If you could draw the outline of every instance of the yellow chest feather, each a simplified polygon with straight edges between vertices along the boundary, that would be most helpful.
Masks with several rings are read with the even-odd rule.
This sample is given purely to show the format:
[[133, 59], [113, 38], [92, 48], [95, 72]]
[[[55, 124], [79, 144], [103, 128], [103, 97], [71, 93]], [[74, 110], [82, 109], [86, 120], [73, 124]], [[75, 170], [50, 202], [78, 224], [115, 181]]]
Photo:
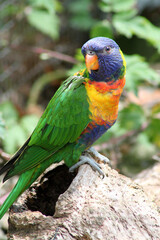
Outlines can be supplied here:
[[87, 92], [89, 103], [89, 109], [91, 113], [91, 116], [90, 116], [92, 120], [99, 124], [104, 124], [104, 122], [107, 122], [112, 124], [117, 119], [118, 111], [118, 107], [119, 99], [122, 91], [121, 87], [120, 89], [108, 90], [107, 91], [99, 89], [99, 90], [92, 84], [86, 83], [85, 85]]

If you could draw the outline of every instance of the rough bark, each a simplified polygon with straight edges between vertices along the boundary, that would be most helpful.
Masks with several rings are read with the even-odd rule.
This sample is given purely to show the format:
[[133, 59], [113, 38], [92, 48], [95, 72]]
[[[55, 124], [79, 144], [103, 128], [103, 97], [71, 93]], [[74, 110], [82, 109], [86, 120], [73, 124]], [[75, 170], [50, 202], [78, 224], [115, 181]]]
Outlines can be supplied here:
[[[153, 171], [138, 176], [136, 180], [132, 180], [120, 174], [115, 170], [111, 169], [108, 165], [100, 164], [106, 175], [105, 179], [101, 179], [98, 173], [92, 170], [89, 165], [84, 165], [80, 167], [75, 177], [68, 173], [68, 169], [63, 165], [51, 170], [39, 179], [38, 183], [34, 184], [30, 189], [23, 194], [12, 208], [10, 212], [9, 227], [9, 239], [19, 239], [27, 240], [32, 239], [73, 240], [77, 239], [90, 240], [146, 240], [151, 239], [156, 240], [160, 239], [160, 215], [156, 203], [159, 203], [158, 196], [154, 204], [155, 197], [148, 197], [148, 190], [145, 185], [150, 185], [150, 180], [147, 184], [147, 179], [154, 175]], [[160, 193], [160, 182], [158, 182], [157, 193]], [[155, 194], [151, 193], [152, 196]], [[151, 192], [153, 188], [152, 185]], [[145, 188], [147, 192], [146, 195]]]
[[151, 201], [155, 202], [158, 207], [160, 207], [160, 163], [156, 163], [152, 168], [148, 169], [147, 169], [143, 171], [134, 178], [136, 179], [134, 179], [136, 183], [142, 186], [147, 195]]

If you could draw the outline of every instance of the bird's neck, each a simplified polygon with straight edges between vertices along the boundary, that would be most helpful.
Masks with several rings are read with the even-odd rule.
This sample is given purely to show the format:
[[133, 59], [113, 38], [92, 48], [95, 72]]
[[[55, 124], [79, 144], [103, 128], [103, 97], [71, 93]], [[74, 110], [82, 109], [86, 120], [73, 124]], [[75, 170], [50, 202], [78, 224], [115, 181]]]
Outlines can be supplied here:
[[107, 70], [107, 66], [106, 68], [102, 68], [102, 67], [97, 71], [91, 71], [91, 73], [89, 73], [89, 77], [91, 81], [102, 82], [102, 81], [105, 82], [116, 82], [118, 78], [119, 79], [122, 79], [125, 74], [126, 69], [125, 65], [121, 65], [123, 66], [120, 68], [114, 69], [110, 70], [109, 66]]

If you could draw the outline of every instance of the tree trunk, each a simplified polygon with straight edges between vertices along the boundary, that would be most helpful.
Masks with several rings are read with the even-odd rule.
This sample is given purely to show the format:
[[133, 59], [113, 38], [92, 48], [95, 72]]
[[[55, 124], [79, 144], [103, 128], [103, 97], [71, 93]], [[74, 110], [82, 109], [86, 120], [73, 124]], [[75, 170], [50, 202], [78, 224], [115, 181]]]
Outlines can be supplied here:
[[[154, 182], [157, 188], [156, 195], [154, 195], [152, 182], [148, 179], [156, 178], [153, 169], [144, 174], [138, 175], [136, 179], [132, 180], [120, 174], [105, 164], [100, 164], [107, 177], [102, 179], [97, 172], [93, 171], [89, 165], [84, 165], [80, 167], [76, 176], [71, 175], [65, 165], [61, 165], [47, 172], [27, 191], [19, 198], [16, 204], [11, 208], [9, 222], [9, 239], [27, 240], [31, 239], [64, 240], [129, 240], [146, 240], [151, 239], [156, 240], [160, 239], [160, 215], [156, 204], [160, 204], [158, 197], [160, 190], [160, 177], [157, 173], [158, 180]], [[153, 196], [148, 196], [149, 192]], [[150, 191], [147, 189], [149, 185]], [[147, 193], [144, 192], [146, 188]], [[155, 203], [152, 201], [156, 199]]]

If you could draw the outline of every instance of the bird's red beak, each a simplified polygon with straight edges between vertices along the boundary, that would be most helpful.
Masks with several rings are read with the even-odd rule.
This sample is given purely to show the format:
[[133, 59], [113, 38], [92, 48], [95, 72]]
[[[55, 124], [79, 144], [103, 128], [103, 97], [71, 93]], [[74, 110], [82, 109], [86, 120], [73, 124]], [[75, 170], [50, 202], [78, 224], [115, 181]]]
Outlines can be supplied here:
[[96, 54], [92, 55], [86, 54], [85, 59], [86, 66], [89, 73], [91, 73], [91, 70], [98, 70], [99, 68], [98, 58]]

